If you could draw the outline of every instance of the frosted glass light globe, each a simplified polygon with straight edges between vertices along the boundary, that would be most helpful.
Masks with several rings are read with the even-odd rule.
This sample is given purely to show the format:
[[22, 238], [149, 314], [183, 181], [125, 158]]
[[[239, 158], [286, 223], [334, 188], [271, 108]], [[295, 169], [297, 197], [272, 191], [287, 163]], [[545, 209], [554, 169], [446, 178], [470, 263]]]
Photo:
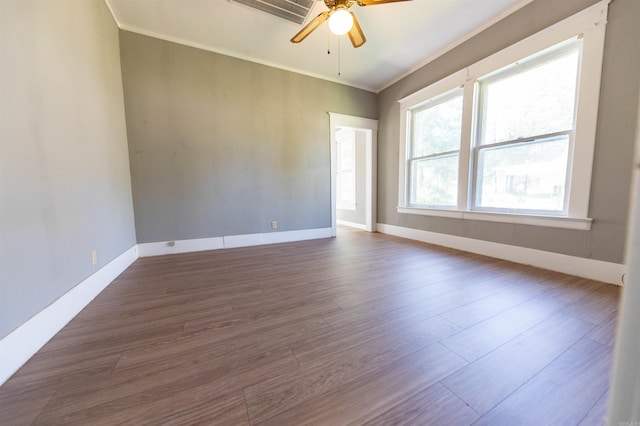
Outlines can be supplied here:
[[329, 27], [332, 32], [337, 35], [344, 35], [352, 28], [353, 24], [353, 17], [347, 10], [343, 9], [338, 9], [330, 16], [329, 21]]

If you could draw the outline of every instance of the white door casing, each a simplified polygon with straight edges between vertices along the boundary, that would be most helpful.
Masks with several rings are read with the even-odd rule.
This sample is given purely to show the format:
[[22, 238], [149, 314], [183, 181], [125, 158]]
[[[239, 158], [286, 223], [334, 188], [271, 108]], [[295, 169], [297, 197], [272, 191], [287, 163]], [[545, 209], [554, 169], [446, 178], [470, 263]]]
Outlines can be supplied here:
[[329, 112], [330, 121], [331, 167], [330, 173], [331, 177], [331, 220], [332, 236], [336, 236], [337, 231], [336, 210], [336, 173], [337, 155], [335, 134], [339, 128], [348, 127], [366, 132], [365, 155], [365, 227], [368, 232], [375, 232], [377, 203], [376, 193], [377, 191], [377, 137], [378, 121], [373, 119], [363, 118]]

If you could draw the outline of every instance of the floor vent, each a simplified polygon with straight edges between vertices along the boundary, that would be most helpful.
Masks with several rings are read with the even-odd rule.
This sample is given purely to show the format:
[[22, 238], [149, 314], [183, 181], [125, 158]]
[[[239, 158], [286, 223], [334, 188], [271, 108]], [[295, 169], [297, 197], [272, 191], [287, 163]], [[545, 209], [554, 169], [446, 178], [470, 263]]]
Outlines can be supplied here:
[[298, 24], [303, 24], [307, 18], [316, 1], [313, 0], [229, 0], [233, 3], [237, 3], [256, 9]]

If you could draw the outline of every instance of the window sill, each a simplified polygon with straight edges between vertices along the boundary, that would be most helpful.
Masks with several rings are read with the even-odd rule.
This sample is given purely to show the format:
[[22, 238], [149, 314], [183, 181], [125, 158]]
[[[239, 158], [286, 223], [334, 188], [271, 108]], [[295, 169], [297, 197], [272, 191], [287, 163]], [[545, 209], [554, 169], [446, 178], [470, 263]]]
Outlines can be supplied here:
[[593, 219], [589, 218], [578, 218], [559, 216], [548, 216], [487, 212], [450, 210], [440, 209], [433, 209], [413, 207], [398, 207], [396, 212], [400, 213], [453, 218], [460, 219], [485, 221], [549, 227], [582, 230], [590, 230]]

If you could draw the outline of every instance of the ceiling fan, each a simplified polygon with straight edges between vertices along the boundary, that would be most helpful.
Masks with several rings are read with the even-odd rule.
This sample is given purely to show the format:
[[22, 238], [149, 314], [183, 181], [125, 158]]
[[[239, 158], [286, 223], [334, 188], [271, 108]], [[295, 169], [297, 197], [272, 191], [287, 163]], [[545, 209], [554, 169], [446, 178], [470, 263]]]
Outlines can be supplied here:
[[321, 13], [312, 20], [295, 35], [291, 40], [292, 43], [298, 43], [302, 41], [325, 21], [329, 19], [329, 25], [330, 29], [334, 34], [339, 35], [348, 34], [350, 41], [355, 48], [362, 46], [367, 41], [354, 13], [348, 10], [355, 2], [360, 6], [367, 6], [411, 0], [324, 0], [325, 5], [330, 9]]

